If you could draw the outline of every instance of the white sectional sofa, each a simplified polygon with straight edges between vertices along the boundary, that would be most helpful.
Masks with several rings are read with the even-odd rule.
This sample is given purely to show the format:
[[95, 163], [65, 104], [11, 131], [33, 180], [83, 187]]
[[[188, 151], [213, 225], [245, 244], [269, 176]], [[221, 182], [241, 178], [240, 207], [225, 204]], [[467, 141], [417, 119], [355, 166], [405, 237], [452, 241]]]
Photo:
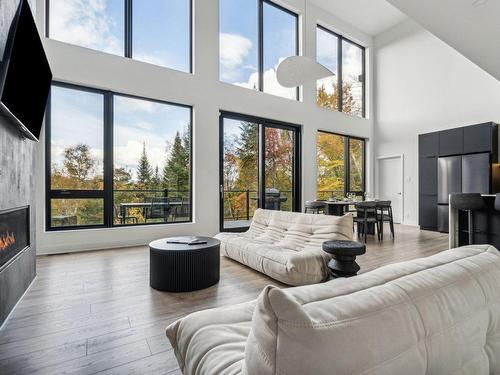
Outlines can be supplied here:
[[495, 248], [485, 245], [458, 248], [446, 251], [432, 257], [386, 266], [350, 279], [338, 279], [321, 284], [285, 289], [268, 286], [255, 301], [239, 305], [198, 312], [177, 321], [167, 328], [167, 335], [173, 346], [183, 374], [213, 375], [244, 374], [250, 375], [359, 374], [381, 375], [402, 374], [460, 374], [465, 375], [500, 374], [500, 253]]
[[254, 215], [249, 230], [244, 233], [221, 233], [216, 236], [221, 242], [221, 253], [226, 256], [284, 283], [292, 286], [312, 284], [324, 281], [329, 277], [329, 271], [327, 265], [332, 256], [323, 251], [321, 246], [323, 242], [331, 239], [346, 240], [351, 240], [353, 236], [353, 220], [350, 214], [343, 217], [297, 213], [258, 209]]

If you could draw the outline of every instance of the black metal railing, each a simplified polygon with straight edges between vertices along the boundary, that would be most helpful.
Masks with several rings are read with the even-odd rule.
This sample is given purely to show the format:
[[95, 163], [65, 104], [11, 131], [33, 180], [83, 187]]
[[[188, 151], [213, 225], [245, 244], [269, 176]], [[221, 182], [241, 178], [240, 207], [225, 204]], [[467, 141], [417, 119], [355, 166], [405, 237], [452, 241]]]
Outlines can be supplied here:
[[[224, 221], [250, 220], [251, 219], [255, 210], [258, 206], [258, 191], [249, 189], [245, 190], [224, 190]], [[343, 199], [346, 194], [344, 190], [317, 190], [317, 199], [321, 199], [325, 200], [330, 198]], [[280, 196], [288, 198], [281, 205], [281, 210], [291, 210], [292, 204], [292, 190], [280, 190]], [[365, 192], [348, 192], [348, 194], [354, 194], [362, 196]]]

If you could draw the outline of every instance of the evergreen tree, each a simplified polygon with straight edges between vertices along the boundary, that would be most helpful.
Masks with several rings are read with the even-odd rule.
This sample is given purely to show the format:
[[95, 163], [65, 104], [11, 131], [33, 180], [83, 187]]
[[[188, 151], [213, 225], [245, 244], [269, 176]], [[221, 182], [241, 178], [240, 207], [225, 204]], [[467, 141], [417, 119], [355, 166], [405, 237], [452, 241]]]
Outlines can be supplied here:
[[245, 190], [247, 189], [256, 191], [258, 188], [257, 184], [258, 168], [258, 126], [255, 124], [246, 122], [242, 122], [240, 127], [241, 131], [241, 135], [239, 141], [239, 145], [236, 150], [236, 155], [239, 162], [239, 174], [236, 185], [237, 185], [238, 189]]
[[138, 179], [138, 183], [144, 186], [148, 186], [151, 182], [153, 172], [147, 155], [146, 150], [145, 141], [143, 144], [143, 150], [141, 156], [139, 160], [137, 175]]
[[153, 189], [157, 189], [160, 187], [161, 179], [159, 173], [159, 167], [157, 166], [156, 165], [154, 173], [151, 180], [151, 186]]
[[189, 135], [183, 134], [182, 138], [179, 132], [177, 132], [174, 141], [171, 152], [166, 162], [163, 172], [163, 178], [162, 182], [163, 188], [175, 191], [179, 194], [182, 192], [189, 190], [189, 160], [190, 156], [189, 149]]

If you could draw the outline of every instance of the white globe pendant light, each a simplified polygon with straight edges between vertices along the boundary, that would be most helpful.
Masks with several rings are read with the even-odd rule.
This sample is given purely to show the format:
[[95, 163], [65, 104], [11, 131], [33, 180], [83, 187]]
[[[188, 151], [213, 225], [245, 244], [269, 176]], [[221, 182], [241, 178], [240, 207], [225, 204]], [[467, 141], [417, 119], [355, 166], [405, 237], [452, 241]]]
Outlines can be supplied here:
[[280, 85], [287, 88], [291, 88], [300, 86], [306, 83], [335, 75], [336, 74], [314, 60], [304, 56], [292, 56], [286, 58], [278, 65], [276, 73], [277, 79]]

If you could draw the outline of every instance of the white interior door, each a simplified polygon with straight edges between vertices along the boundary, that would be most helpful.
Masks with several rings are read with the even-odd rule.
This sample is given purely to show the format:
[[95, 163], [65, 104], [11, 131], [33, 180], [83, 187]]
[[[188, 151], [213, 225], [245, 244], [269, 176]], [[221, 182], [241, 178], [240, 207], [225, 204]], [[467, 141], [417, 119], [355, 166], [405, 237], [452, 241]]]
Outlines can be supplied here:
[[390, 200], [392, 204], [394, 223], [401, 223], [403, 218], [403, 169], [402, 167], [403, 163], [402, 156], [394, 156], [396, 157], [378, 158], [378, 198], [382, 200]]

